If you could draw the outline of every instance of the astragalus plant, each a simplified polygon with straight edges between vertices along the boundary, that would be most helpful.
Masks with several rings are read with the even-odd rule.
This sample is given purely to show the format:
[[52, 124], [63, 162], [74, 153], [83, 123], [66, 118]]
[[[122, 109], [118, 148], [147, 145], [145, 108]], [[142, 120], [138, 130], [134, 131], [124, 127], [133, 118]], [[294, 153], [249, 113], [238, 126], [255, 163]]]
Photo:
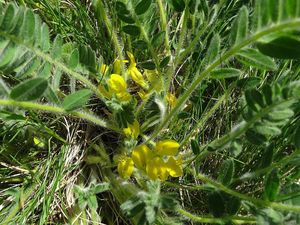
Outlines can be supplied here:
[[0, 224], [243, 224], [300, 224], [300, 218], [300, 63], [300, 1], [294, 0], [119, 0], [70, 1], [46, 0], [36, 1], [30, 0], [2, 1], [0, 6]]

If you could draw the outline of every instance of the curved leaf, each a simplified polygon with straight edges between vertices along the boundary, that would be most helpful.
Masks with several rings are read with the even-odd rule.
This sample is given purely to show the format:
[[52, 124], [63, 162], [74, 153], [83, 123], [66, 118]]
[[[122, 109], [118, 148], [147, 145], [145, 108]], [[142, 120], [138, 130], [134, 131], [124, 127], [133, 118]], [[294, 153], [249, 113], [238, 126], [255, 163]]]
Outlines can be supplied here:
[[35, 100], [41, 97], [46, 90], [48, 86], [48, 81], [43, 78], [32, 78], [34, 79], [26, 80], [27, 81], [21, 83], [12, 89], [11, 93], [10, 94], [10, 98], [14, 100], [25, 101], [30, 101]]

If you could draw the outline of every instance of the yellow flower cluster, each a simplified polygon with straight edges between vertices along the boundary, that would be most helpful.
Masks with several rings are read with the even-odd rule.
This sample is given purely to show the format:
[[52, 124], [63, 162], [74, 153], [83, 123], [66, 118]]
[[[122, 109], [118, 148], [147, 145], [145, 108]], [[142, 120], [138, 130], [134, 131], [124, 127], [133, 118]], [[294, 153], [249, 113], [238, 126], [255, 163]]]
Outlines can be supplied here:
[[176, 157], [179, 148], [179, 144], [176, 141], [170, 140], [157, 141], [154, 149], [152, 150], [145, 144], [140, 145], [134, 148], [130, 157], [127, 156], [120, 159], [118, 165], [118, 171], [121, 177], [125, 179], [129, 178], [133, 172], [134, 166], [141, 171], [147, 174], [150, 179], [155, 180], [160, 179], [158, 180], [164, 181], [169, 177], [167, 176], [178, 177], [183, 174], [182, 165], [182, 160], [180, 157]]
[[[113, 65], [113, 74], [110, 75], [110, 78], [106, 81], [106, 85], [100, 84], [99, 89], [103, 96], [108, 99], [111, 99], [114, 94], [120, 101], [128, 101], [131, 99], [130, 94], [126, 91], [127, 87], [126, 81], [122, 75], [122, 65], [129, 63], [127, 70], [125, 71], [134, 82], [136, 84], [141, 87], [138, 93], [139, 97], [143, 100], [148, 97], [151, 90], [154, 90], [158, 92], [162, 91], [162, 79], [158, 75], [156, 70], [145, 70], [143, 75], [137, 67], [137, 63], [132, 53], [128, 52], [127, 53], [129, 60], [122, 60], [116, 59]], [[109, 67], [105, 64], [101, 64], [100, 72], [104, 75], [104, 79], [106, 79], [105, 75], [108, 73]], [[120, 88], [116, 88], [116, 86], [120, 86]]]

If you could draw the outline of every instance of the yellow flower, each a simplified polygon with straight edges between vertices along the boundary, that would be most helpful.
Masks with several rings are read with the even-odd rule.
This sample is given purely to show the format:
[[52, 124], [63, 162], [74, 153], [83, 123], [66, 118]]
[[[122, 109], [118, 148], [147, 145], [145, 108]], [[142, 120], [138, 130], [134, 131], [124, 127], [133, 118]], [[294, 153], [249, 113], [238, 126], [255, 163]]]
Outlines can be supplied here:
[[177, 99], [174, 94], [170, 93], [168, 93], [166, 97], [166, 99], [169, 105], [173, 108], [176, 104]]
[[151, 151], [146, 145], [142, 144], [134, 148], [133, 153], [132, 151], [132, 156], [131, 156], [135, 165], [136, 165], [138, 169], [144, 170], [146, 169], [147, 161], [152, 159], [153, 157], [153, 155]]
[[112, 74], [109, 79], [108, 82], [109, 89], [111, 93], [116, 95], [119, 100], [124, 101], [128, 101], [131, 99], [131, 95], [127, 92], [127, 85], [125, 79], [121, 76], [117, 74]]
[[108, 65], [104, 64], [102, 64], [100, 70], [100, 71], [104, 76], [108, 70]]
[[132, 53], [128, 52], [127, 53], [127, 54], [130, 60], [130, 63], [128, 69], [128, 73], [135, 82], [142, 87], [146, 89], [148, 89], [148, 85], [144, 79], [144, 78], [141, 72], [137, 69], [136, 64], [135, 58], [134, 57]]
[[124, 63], [128, 63], [128, 60], [124, 60], [116, 59], [113, 65], [113, 72], [116, 74], [121, 74], [122, 70], [121, 72], [121, 67], [122, 63], [124, 66]]
[[176, 141], [172, 140], [166, 140], [162, 141], [158, 141], [156, 144], [155, 148], [158, 154], [162, 156], [174, 156], [176, 155], [178, 150], [180, 146]]
[[125, 79], [121, 76], [117, 74], [111, 74], [109, 81], [108, 79], [108, 84], [110, 89], [113, 93], [117, 93], [126, 92], [127, 86]]
[[128, 127], [123, 129], [124, 134], [128, 137], [134, 138], [135, 139], [139, 136], [140, 130], [140, 126], [137, 120], [135, 120], [133, 124], [129, 124]]
[[167, 179], [168, 175], [168, 170], [165, 162], [159, 157], [155, 157], [151, 159], [148, 159], [146, 167], [147, 176], [148, 175], [150, 179], [154, 180], [158, 179], [162, 181], [164, 181]]
[[175, 160], [174, 157], [170, 157], [167, 162], [166, 164], [167, 166], [167, 170], [170, 176], [174, 177], [178, 177], [182, 176], [183, 172], [182, 167], [182, 159], [179, 159]]
[[129, 157], [123, 156], [125, 157], [122, 157], [119, 161], [117, 169], [118, 169], [118, 172], [123, 179], [128, 179], [131, 175], [133, 172], [134, 168], [134, 164], [133, 160]]

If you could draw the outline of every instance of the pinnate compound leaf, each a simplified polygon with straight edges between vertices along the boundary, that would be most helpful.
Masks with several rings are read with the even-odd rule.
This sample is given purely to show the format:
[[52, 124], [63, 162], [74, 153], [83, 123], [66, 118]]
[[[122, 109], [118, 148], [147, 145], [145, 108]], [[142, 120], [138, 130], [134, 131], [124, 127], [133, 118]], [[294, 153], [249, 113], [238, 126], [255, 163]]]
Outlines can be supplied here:
[[35, 100], [39, 98], [43, 95], [46, 90], [48, 86], [48, 81], [43, 78], [32, 78], [34, 79], [30, 79], [23, 82], [13, 88], [10, 94], [10, 98], [14, 100], [23, 101], [30, 101]]
[[67, 96], [64, 100], [62, 105], [65, 110], [68, 111], [74, 110], [82, 107], [85, 106], [85, 105], [89, 99], [92, 93], [91, 91], [87, 89], [83, 89], [83, 90], [78, 91], [72, 94]]
[[270, 57], [266, 56], [254, 49], [253, 49], [247, 48], [249, 49], [244, 49], [237, 53], [237, 59], [244, 64], [252, 66], [258, 69], [265, 70], [276, 70], [277, 68], [276, 64], [274, 62]]

